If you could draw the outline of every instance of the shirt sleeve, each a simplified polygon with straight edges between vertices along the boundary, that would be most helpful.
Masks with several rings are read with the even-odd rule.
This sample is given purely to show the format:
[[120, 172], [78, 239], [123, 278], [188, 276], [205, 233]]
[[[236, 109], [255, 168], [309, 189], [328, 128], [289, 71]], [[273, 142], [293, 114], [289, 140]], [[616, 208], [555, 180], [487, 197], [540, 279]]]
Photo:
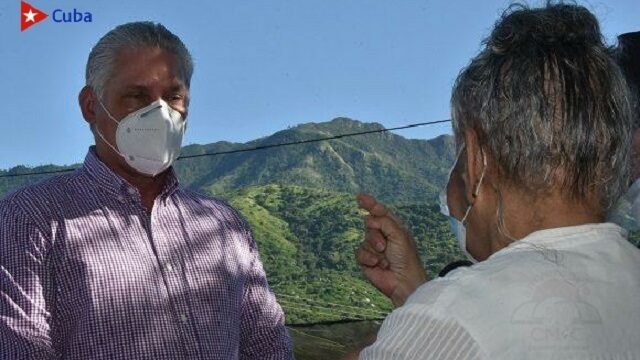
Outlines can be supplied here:
[[240, 359], [245, 360], [253, 359], [270, 360], [284, 360], [293, 359], [291, 341], [287, 330], [284, 324], [284, 314], [267, 282], [266, 275], [259, 257], [256, 244], [249, 230], [247, 230], [251, 248], [252, 261], [246, 282], [242, 310]]
[[454, 319], [450, 318], [443, 319], [433, 316], [422, 304], [408, 304], [396, 310], [385, 319], [374, 344], [363, 350], [359, 356], [359, 360], [423, 359], [436, 360], [478, 360], [485, 359], [478, 344], [465, 328]]
[[2, 360], [25, 359], [46, 360], [56, 358], [52, 347], [50, 335], [50, 314], [44, 300], [46, 271], [45, 239], [41, 232], [33, 224], [19, 207], [10, 205], [8, 200], [0, 201], [0, 350]]

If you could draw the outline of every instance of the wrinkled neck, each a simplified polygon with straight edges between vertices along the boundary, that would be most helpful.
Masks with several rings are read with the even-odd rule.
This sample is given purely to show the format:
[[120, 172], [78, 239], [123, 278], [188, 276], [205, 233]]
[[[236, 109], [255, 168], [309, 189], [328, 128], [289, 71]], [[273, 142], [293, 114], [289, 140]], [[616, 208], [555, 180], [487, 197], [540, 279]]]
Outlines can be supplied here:
[[531, 196], [516, 192], [506, 192], [502, 194], [502, 208], [495, 212], [495, 226], [492, 232], [491, 253], [498, 251], [512, 242], [523, 238], [536, 231], [595, 223], [605, 222], [605, 214], [598, 200], [592, 199], [585, 199], [581, 201], [569, 198], [560, 191], [552, 191], [544, 195]]

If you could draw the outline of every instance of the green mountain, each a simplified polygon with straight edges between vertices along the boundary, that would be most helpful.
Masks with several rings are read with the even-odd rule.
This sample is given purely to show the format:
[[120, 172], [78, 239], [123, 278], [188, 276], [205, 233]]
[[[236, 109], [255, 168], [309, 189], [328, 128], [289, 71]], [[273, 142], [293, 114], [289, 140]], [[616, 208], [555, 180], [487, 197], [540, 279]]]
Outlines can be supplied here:
[[19, 176], [20, 174], [41, 173], [39, 172], [46, 173], [58, 171], [66, 169], [71, 169], [79, 165], [60, 166], [52, 165], [39, 166], [32, 168], [20, 165], [13, 168], [7, 171], [0, 170], [0, 176], [12, 176], [10, 177], [0, 177], [0, 197], [2, 197], [10, 192], [15, 190], [21, 187], [36, 183], [48, 177], [54, 174]]
[[[182, 185], [214, 196], [224, 198], [240, 211], [251, 225], [271, 285], [285, 311], [293, 339], [296, 358], [305, 360], [340, 358], [362, 338], [377, 328], [379, 323], [372, 321], [304, 326], [295, 325], [349, 320], [380, 319], [393, 309], [391, 303], [364, 279], [354, 259], [354, 253], [363, 236], [362, 211], [357, 208], [354, 196], [358, 191], [368, 191], [384, 201], [405, 224], [414, 236], [421, 257], [430, 274], [435, 276], [448, 262], [463, 258], [435, 201], [435, 196], [444, 183], [454, 156], [452, 136], [441, 136], [431, 140], [410, 140], [392, 133], [377, 133], [283, 147], [213, 156], [195, 157], [177, 162], [176, 169]], [[182, 155], [188, 155], [234, 151], [282, 143], [309, 140], [358, 132], [381, 130], [383, 125], [338, 118], [329, 122], [302, 124], [244, 144], [224, 142], [185, 146]], [[0, 177], [0, 196], [19, 187], [36, 182], [50, 175], [16, 177]], [[0, 173], [0, 175], [67, 169], [74, 166], [61, 167], [49, 165], [30, 169], [22, 165]], [[640, 233], [631, 233], [634, 244], [640, 244]]]
[[[435, 195], [442, 185], [453, 158], [453, 142], [451, 136], [442, 136], [432, 140], [410, 140], [390, 132], [357, 136], [301, 145], [281, 147], [251, 152], [183, 160], [176, 166], [181, 178], [188, 186], [215, 194], [220, 194], [243, 187], [273, 183], [290, 184], [353, 193], [364, 189], [387, 201], [409, 203], [420, 202]], [[317, 124], [313, 123], [300, 125], [245, 144], [217, 143], [203, 146], [193, 145], [184, 148], [183, 155], [235, 150], [303, 140], [323, 138], [349, 133], [384, 129], [382, 125], [373, 123], [364, 123], [344, 118], [338, 118], [329, 122]]]
[[[443, 184], [453, 158], [453, 142], [451, 136], [443, 136], [430, 140], [411, 140], [395, 134], [384, 132], [267, 149], [214, 156], [195, 157], [178, 161], [175, 168], [182, 184], [195, 190], [226, 199], [244, 215], [251, 225], [271, 284], [286, 311], [288, 323], [293, 324], [350, 319], [374, 319], [383, 317], [391, 308], [390, 302], [363, 279], [354, 259], [354, 253], [363, 236], [362, 213], [357, 207], [354, 196], [359, 191], [370, 192], [387, 203], [405, 222], [416, 238], [422, 258], [430, 271], [435, 274], [450, 261], [461, 257], [446, 224], [435, 203], [435, 196]], [[244, 144], [221, 142], [205, 145], [187, 145], [181, 154], [188, 155], [232, 151], [383, 129], [382, 125], [338, 118], [329, 122], [302, 124]], [[46, 177], [46, 175], [0, 178], [0, 195]], [[53, 171], [64, 168], [51, 165], [32, 169], [20, 166], [0, 174], [18, 174], [33, 171]]]
[[[364, 213], [358, 209], [352, 195], [338, 192], [308, 188], [299, 186], [274, 184], [246, 188], [226, 195], [229, 202], [243, 214], [252, 227], [270, 283], [286, 311], [289, 324], [348, 319], [368, 319], [382, 317], [392, 309], [389, 301], [364, 280], [354, 259], [354, 253], [364, 236], [362, 221]], [[446, 220], [434, 203], [404, 206], [391, 206], [392, 210], [401, 218], [414, 235], [421, 256], [430, 274], [437, 274], [445, 265], [454, 260], [463, 258], [448, 228]]]
[[[245, 187], [272, 183], [289, 184], [352, 193], [367, 191], [388, 202], [403, 203], [422, 203], [427, 199], [432, 199], [443, 184], [453, 157], [453, 137], [444, 135], [431, 140], [411, 140], [392, 133], [379, 133], [344, 138], [301, 145], [280, 147], [249, 152], [184, 159], [177, 162], [175, 168], [183, 185], [201, 191], [216, 194], [222, 194]], [[208, 153], [231, 151], [296, 141], [323, 138], [351, 133], [384, 129], [382, 125], [374, 123], [365, 123], [345, 118], [337, 118], [329, 122], [303, 124], [245, 144], [222, 142], [205, 145], [190, 145], [183, 148], [182, 154], [187, 156]], [[0, 196], [19, 187], [40, 180], [46, 176], [0, 178]], [[0, 174], [16, 174], [34, 171], [50, 171], [64, 168], [51, 165], [31, 169], [23, 166], [13, 168]]]

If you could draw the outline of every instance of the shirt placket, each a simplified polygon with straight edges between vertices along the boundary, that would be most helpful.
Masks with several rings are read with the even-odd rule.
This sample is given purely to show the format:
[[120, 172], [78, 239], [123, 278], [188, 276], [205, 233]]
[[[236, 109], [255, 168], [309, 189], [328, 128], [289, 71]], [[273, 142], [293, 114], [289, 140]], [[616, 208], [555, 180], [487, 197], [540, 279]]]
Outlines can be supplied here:
[[149, 234], [150, 240], [154, 242], [157, 250], [158, 262], [160, 264], [162, 277], [167, 288], [168, 295], [174, 312], [173, 316], [181, 335], [186, 353], [186, 358], [193, 359], [199, 358], [198, 346], [194, 323], [187, 299], [189, 289], [183, 281], [182, 271], [183, 272], [180, 247], [185, 246], [185, 242], [179, 237], [178, 232], [170, 234], [166, 234], [162, 225], [162, 205], [160, 201], [156, 201], [149, 218]]

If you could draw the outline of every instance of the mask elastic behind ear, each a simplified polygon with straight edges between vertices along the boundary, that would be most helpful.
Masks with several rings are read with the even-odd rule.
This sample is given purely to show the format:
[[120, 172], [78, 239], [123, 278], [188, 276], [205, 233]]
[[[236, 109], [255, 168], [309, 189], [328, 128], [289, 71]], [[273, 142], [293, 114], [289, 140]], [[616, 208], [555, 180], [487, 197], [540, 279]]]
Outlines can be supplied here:
[[[448, 207], [447, 198], [447, 190], [451, 175], [456, 166], [465, 147], [463, 144], [458, 153], [456, 159], [449, 173], [445, 187], [441, 192], [439, 196], [441, 213], [446, 216], [447, 216], [451, 230], [456, 237], [459, 247], [469, 260], [476, 264], [477, 260], [467, 251], [466, 244], [466, 224], [467, 218], [474, 204], [469, 204], [466, 210], [462, 220], [459, 220], [453, 216], [451, 214]], [[472, 194], [474, 198], [477, 196], [485, 174], [487, 166], [487, 159], [483, 151], [483, 164], [484, 166], [478, 183]]]

